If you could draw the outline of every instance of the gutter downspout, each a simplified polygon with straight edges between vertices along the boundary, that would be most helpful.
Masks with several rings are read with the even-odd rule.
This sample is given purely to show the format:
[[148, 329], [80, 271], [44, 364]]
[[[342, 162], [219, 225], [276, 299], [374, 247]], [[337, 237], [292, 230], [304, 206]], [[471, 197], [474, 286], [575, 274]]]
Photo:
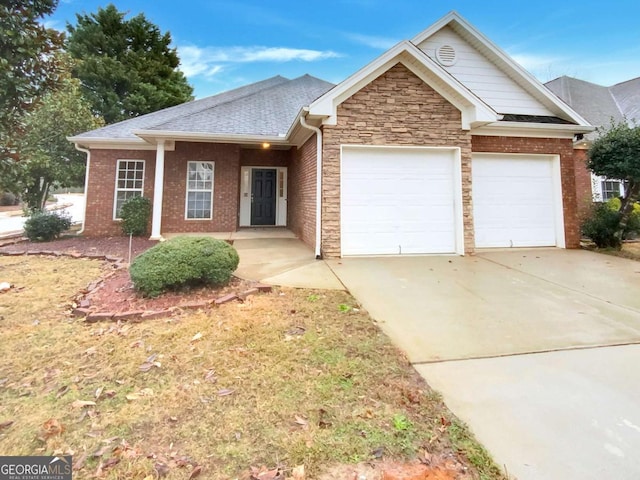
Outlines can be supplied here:
[[80, 147], [78, 143], [74, 143], [75, 149], [81, 152], [86, 153], [87, 159], [85, 177], [84, 193], [85, 199], [85, 207], [83, 215], [82, 223], [82, 227], [78, 232], [79, 235], [84, 233], [85, 227], [87, 204], [88, 186], [89, 180], [90, 160], [91, 154], [90, 150]]
[[323, 143], [322, 132], [320, 128], [308, 124], [305, 118], [309, 111], [305, 106], [300, 116], [300, 123], [302, 127], [314, 131], [316, 134], [316, 161], [317, 165], [316, 174], [316, 227], [315, 250], [315, 259], [322, 259], [321, 244], [321, 224], [322, 202], [322, 164], [323, 160], [322, 149]]

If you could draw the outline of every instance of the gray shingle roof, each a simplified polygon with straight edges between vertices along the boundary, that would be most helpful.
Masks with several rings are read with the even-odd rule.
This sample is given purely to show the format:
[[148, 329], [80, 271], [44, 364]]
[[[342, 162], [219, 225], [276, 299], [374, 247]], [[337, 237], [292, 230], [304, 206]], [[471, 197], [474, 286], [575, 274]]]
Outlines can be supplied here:
[[175, 131], [214, 134], [236, 134], [274, 136], [287, 132], [300, 109], [335, 86], [312, 76], [306, 75], [292, 80], [277, 76], [216, 95], [193, 101], [127, 120], [77, 135], [76, 139], [88, 138], [109, 140], [122, 139], [128, 140], [139, 139], [131, 132], [139, 130]]
[[622, 120], [623, 116], [609, 88], [567, 76], [563, 76], [546, 83], [545, 86], [561, 99], [575, 110], [593, 125], [598, 126], [608, 125], [612, 118], [616, 121]]
[[625, 118], [631, 121], [640, 122], [640, 77], [608, 87], [603, 86], [566, 76], [562, 76], [546, 83], [545, 86], [574, 109], [591, 123], [597, 126], [607, 126], [613, 120], [617, 122], [621, 121]]
[[621, 110], [629, 120], [633, 120], [640, 124], [640, 77], [613, 85], [610, 89]]
[[172, 119], [164, 123], [155, 125], [152, 130], [204, 133], [205, 134], [231, 134], [273, 136], [282, 136], [287, 133], [295, 120], [301, 108], [308, 105], [314, 100], [331, 89], [335, 85], [308, 75], [304, 76], [263, 89], [229, 102], [188, 115]]

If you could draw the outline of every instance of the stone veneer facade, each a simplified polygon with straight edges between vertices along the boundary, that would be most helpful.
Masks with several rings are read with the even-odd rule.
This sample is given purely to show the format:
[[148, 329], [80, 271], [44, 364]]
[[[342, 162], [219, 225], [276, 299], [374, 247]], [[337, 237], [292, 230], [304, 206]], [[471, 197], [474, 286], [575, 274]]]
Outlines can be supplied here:
[[355, 145], [398, 145], [450, 147], [459, 147], [461, 151], [462, 171], [462, 192], [464, 227], [464, 248], [467, 253], [472, 253], [474, 246], [474, 235], [472, 219], [471, 188], [471, 133], [461, 129], [461, 112], [403, 65], [397, 64], [341, 104], [337, 111], [337, 126], [323, 126], [323, 138], [322, 251], [326, 258], [340, 257], [340, 146], [344, 144]]

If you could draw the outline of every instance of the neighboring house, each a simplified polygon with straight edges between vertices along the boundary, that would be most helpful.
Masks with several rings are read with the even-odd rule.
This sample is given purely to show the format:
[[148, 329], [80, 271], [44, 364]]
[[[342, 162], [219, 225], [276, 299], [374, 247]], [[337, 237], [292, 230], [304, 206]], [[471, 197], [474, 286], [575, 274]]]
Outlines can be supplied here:
[[290, 81], [281, 76], [75, 136], [69, 139], [88, 151], [86, 235], [118, 235], [118, 208], [129, 196], [144, 195], [153, 200], [152, 239], [170, 232], [227, 232], [250, 226], [286, 226], [324, 257], [370, 254], [471, 254], [478, 248], [544, 246], [579, 247], [579, 235], [573, 137], [594, 130], [588, 123], [454, 11], [411, 40], [401, 42], [336, 86], [306, 75]]
[[[617, 123], [625, 120], [630, 122], [640, 123], [640, 77], [607, 87], [566, 76], [562, 76], [546, 83], [545, 86], [570, 106], [593, 125], [599, 127], [607, 127], [612, 121]], [[610, 179], [592, 174], [590, 185], [583, 185], [584, 195], [589, 201], [604, 201], [624, 195], [624, 183], [616, 179]], [[592, 141], [597, 137], [598, 132], [591, 132], [575, 142], [576, 156], [586, 162], [586, 153]]]

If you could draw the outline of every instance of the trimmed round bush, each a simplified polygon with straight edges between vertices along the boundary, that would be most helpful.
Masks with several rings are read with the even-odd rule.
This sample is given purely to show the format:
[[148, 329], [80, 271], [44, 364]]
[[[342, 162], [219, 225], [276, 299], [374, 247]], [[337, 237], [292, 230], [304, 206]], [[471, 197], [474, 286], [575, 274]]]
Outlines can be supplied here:
[[71, 217], [66, 213], [58, 214], [46, 211], [35, 211], [26, 221], [24, 227], [25, 234], [30, 241], [42, 241], [44, 242], [53, 240], [59, 237], [62, 232], [68, 230], [71, 226]]
[[149, 221], [151, 213], [151, 202], [147, 197], [137, 196], [127, 199], [120, 209], [121, 226], [122, 230], [125, 235], [142, 236], [147, 233]]
[[146, 296], [155, 297], [167, 290], [180, 288], [185, 286], [202, 285], [220, 286], [228, 284], [239, 263], [239, 257], [236, 250], [226, 242], [208, 237], [185, 237], [174, 238], [158, 244], [135, 258], [130, 267], [130, 275], [136, 289]]

